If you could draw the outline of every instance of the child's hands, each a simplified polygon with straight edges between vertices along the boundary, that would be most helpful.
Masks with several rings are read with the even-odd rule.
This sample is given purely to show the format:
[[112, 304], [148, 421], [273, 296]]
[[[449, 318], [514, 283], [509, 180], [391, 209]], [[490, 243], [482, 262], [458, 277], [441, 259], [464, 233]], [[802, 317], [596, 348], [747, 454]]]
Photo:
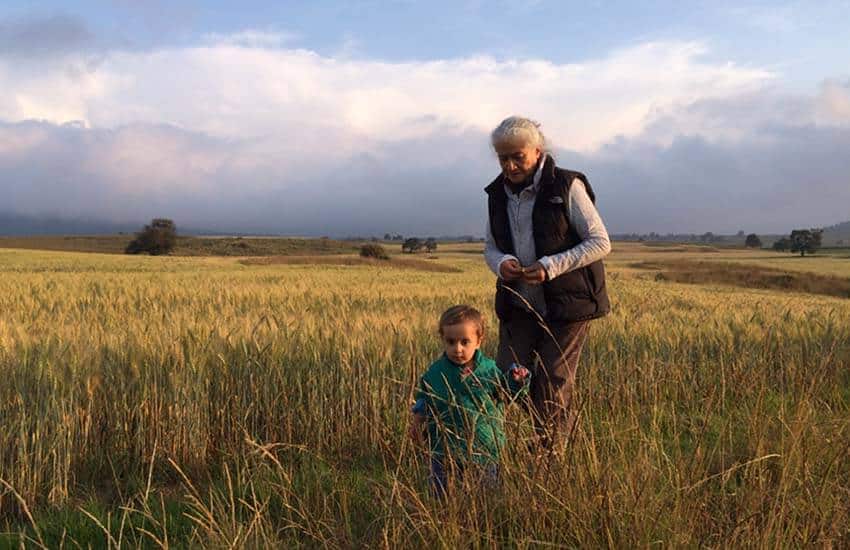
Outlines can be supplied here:
[[409, 427], [408, 434], [414, 444], [418, 446], [424, 445], [424, 437], [423, 428], [425, 419], [423, 415], [413, 413]]
[[524, 381], [530, 374], [528, 369], [524, 367], [519, 367], [517, 366], [511, 370], [511, 375], [513, 380], [518, 383]]

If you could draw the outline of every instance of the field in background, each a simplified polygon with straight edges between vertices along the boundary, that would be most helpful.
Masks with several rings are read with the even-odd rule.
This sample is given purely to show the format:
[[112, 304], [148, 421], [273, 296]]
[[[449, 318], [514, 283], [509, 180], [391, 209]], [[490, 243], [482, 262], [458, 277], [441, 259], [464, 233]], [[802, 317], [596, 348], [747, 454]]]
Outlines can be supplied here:
[[497, 492], [460, 494], [442, 505], [427, 497], [424, 461], [405, 440], [405, 426], [413, 382], [439, 352], [434, 325], [440, 312], [456, 302], [472, 303], [487, 313], [491, 331], [485, 351], [494, 354], [493, 277], [482, 265], [479, 245], [441, 245], [432, 260], [421, 254], [415, 259], [460, 272], [390, 269], [381, 264], [260, 261], [223, 257], [141, 257], [0, 249], [0, 507], [0, 544], [128, 546], [431, 546], [435, 547], [556, 546], [781, 546], [850, 545], [850, 299], [768, 288], [740, 288], [717, 279], [684, 285], [659, 275], [668, 262], [712, 262], [707, 272], [724, 271], [723, 264], [826, 274], [846, 281], [850, 276], [850, 260], [839, 255], [803, 258], [767, 252], [616, 243], [608, 267], [613, 312], [595, 324], [579, 370], [582, 427], [567, 455], [543, 463], [524, 448], [530, 424], [517, 409], [509, 415], [513, 443], [504, 466], [504, 484]]

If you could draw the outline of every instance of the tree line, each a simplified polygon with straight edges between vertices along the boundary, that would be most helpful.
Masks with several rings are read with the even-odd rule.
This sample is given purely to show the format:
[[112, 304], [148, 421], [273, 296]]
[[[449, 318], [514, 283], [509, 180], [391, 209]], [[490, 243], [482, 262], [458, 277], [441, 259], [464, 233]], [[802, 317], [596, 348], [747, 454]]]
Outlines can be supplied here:
[[[408, 238], [404, 240], [401, 246], [403, 253], [414, 253], [422, 251], [429, 253], [434, 252], [437, 248], [438, 244], [435, 238], [431, 237], [426, 239], [412, 238]], [[385, 259], [389, 259], [389, 255], [384, 247], [376, 242], [361, 245], [360, 255], [368, 258]]]
[[[125, 249], [126, 254], [141, 254], [159, 255], [169, 253], [177, 242], [177, 230], [174, 222], [166, 218], [155, 218], [138, 233]], [[798, 253], [802, 256], [814, 253], [821, 248], [823, 229], [813, 228], [809, 229], [795, 229], [787, 236], [778, 239], [771, 245], [774, 251]], [[430, 253], [436, 251], [438, 245], [436, 239], [432, 237], [424, 239], [413, 237], [404, 239], [401, 235], [385, 234], [385, 240], [394, 241], [402, 241], [401, 247], [402, 253], [415, 253], [423, 251]], [[757, 234], [752, 233], [745, 236], [745, 246], [751, 248], [762, 248], [762, 242]], [[709, 232], [696, 238], [701, 242], [718, 242], [717, 236]], [[388, 257], [380, 245], [374, 250], [370, 250], [365, 255], [376, 257]], [[656, 240], [661, 236], [653, 233], [648, 240]], [[743, 237], [743, 230], [736, 237]], [[635, 240], [645, 240], [639, 237]], [[381, 248], [381, 252], [376, 251]]]
[[[135, 234], [135, 238], [125, 247], [125, 254], [142, 254], [159, 255], [168, 254], [175, 246], [177, 239], [177, 231], [175, 223], [171, 220], [166, 218], [155, 218], [140, 231]], [[403, 253], [414, 253], [422, 251], [429, 253], [436, 251], [438, 244], [435, 238], [431, 237], [424, 239], [414, 237], [402, 240], [401, 248]], [[388, 258], [386, 251], [379, 244], [374, 243], [363, 247], [360, 255], [384, 259]], [[394, 235], [389, 240], [401, 239], [401, 235]]]
[[807, 253], [811, 254], [815, 252], [821, 247], [823, 229], [795, 229], [786, 237], [782, 237], [774, 242], [772, 248], [777, 251], [783, 252], [788, 251], [795, 253], [799, 252], [802, 257]]
[[430, 238], [423, 240], [414, 237], [406, 239], [402, 244], [402, 253], [415, 253], [423, 250], [428, 253], [434, 252], [437, 248], [437, 244], [436, 239]]

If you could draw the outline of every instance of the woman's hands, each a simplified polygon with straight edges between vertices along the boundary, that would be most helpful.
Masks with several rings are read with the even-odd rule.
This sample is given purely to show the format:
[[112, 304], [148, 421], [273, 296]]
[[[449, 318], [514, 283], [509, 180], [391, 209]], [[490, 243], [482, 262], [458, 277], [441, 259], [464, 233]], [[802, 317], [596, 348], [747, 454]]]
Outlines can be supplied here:
[[523, 273], [522, 277], [525, 283], [534, 285], [543, 283], [547, 278], [547, 273], [542, 264], [538, 261], [523, 269]]
[[522, 277], [523, 273], [523, 269], [517, 260], [513, 259], [508, 259], [501, 263], [499, 267], [500, 275], [501, 278], [506, 281], [513, 281]]
[[545, 269], [539, 261], [527, 267], [523, 268], [517, 260], [509, 259], [502, 262], [499, 269], [501, 278], [506, 281], [513, 281], [522, 279], [525, 283], [535, 285], [546, 281], [547, 275]]

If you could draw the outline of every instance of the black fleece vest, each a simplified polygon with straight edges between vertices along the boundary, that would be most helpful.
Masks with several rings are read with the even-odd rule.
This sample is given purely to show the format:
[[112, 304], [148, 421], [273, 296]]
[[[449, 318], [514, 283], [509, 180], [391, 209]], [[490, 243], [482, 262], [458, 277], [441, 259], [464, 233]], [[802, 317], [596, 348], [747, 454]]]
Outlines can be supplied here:
[[[547, 156], [544, 162], [539, 186], [532, 213], [533, 233], [536, 255], [540, 257], [563, 252], [577, 245], [581, 240], [569, 222], [567, 207], [570, 187], [575, 179], [582, 181], [591, 200], [595, 203], [595, 195], [586, 177], [581, 173], [556, 167], [551, 157]], [[558, 322], [593, 319], [606, 315], [610, 310], [606, 288], [603, 262], [599, 260], [586, 266], [559, 276], [543, 283], [547, 320]], [[497, 246], [504, 254], [515, 254], [507, 208], [508, 198], [505, 189], [506, 178], [501, 174], [485, 188], [487, 194], [490, 228]], [[509, 320], [513, 309], [511, 292], [504, 289], [513, 285], [498, 278], [495, 309], [500, 320]]]

